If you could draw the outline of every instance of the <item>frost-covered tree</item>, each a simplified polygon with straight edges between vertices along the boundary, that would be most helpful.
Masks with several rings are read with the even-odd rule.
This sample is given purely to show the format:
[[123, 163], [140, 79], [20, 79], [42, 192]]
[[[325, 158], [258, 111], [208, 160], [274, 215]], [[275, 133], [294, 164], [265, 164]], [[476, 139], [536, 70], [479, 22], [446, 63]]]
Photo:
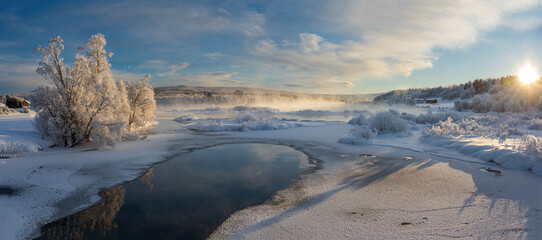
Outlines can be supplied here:
[[35, 125], [44, 137], [49, 139], [57, 145], [67, 146], [71, 147], [82, 143], [89, 142], [99, 146], [108, 145], [112, 146], [120, 140], [128, 124], [127, 118], [130, 113], [127, 92], [121, 83], [117, 84], [111, 74], [108, 58], [113, 55], [105, 50], [106, 40], [102, 34], [91, 35], [85, 46], [79, 48], [79, 52], [76, 56], [72, 65], [66, 68], [60, 53], [64, 49], [63, 40], [59, 37], [54, 37], [44, 46], [39, 46], [34, 50], [42, 55], [37, 72], [46, 78], [53, 87], [42, 87], [38, 88], [35, 106], [38, 111], [35, 121]]
[[154, 92], [152, 86], [149, 84], [150, 74], [148, 74], [142, 79], [136, 83], [126, 82], [126, 88], [128, 97], [128, 101], [130, 109], [130, 113], [128, 119], [128, 129], [132, 131], [137, 130], [145, 129], [153, 125], [154, 121], [154, 111], [156, 107], [156, 102], [154, 96]]

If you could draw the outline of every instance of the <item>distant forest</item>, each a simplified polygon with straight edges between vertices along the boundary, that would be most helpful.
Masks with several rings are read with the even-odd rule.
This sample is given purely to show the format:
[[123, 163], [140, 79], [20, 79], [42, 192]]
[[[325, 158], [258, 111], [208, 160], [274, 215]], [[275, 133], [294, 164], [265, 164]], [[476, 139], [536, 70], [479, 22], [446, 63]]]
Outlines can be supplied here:
[[516, 75], [511, 75], [498, 78], [478, 79], [462, 84], [443, 87], [442, 86], [431, 88], [419, 88], [403, 90], [395, 90], [376, 96], [373, 100], [374, 103], [396, 104], [404, 104], [415, 105], [415, 98], [441, 98], [445, 100], [455, 100], [454, 104], [456, 109], [460, 111], [467, 110], [471, 110], [475, 112], [522, 112], [536, 108], [542, 111], [542, 80], [539, 79], [537, 82], [527, 85], [521, 83]]

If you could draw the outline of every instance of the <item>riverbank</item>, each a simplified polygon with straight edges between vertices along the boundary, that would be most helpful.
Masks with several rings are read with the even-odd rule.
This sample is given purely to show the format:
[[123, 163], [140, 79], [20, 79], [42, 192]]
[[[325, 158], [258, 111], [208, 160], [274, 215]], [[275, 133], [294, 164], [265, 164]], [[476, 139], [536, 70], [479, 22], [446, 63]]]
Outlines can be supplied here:
[[[250, 132], [238, 134], [244, 137], [282, 139], [288, 141], [308, 139], [320, 140], [306, 146], [304, 150], [324, 161], [323, 168], [313, 174], [302, 176], [294, 186], [278, 193], [275, 199], [263, 205], [250, 208], [237, 212], [218, 228], [210, 238], [215, 239], [406, 239], [443, 239], [447, 238], [486, 239], [537, 239], [541, 236], [542, 178], [526, 171], [503, 169], [496, 165], [463, 155], [454, 151], [417, 142], [418, 132], [407, 138], [381, 138], [373, 145], [352, 146], [337, 143], [342, 125], [338, 124], [318, 129], [303, 128], [255, 134]], [[326, 138], [316, 138], [312, 135], [317, 132]], [[479, 170], [480, 168], [496, 170], [500, 173]]]

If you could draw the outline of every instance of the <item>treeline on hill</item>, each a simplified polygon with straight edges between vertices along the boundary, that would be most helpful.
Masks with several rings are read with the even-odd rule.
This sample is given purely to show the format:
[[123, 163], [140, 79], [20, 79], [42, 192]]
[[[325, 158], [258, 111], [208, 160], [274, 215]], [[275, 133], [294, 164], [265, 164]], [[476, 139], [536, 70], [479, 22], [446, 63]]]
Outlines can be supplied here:
[[510, 75], [498, 78], [478, 79], [463, 84], [447, 86], [448, 87], [423, 88], [391, 91], [374, 98], [373, 102], [377, 103], [396, 104], [400, 103], [415, 105], [415, 98], [436, 98], [440, 97], [446, 100], [457, 100], [453, 103], [458, 111], [471, 110], [475, 112], [523, 112], [535, 108], [542, 110], [542, 81], [540, 80], [531, 84], [522, 84], [516, 75]]
[[374, 103], [381, 103], [396, 104], [401, 103], [415, 105], [415, 98], [435, 98], [440, 97], [445, 100], [464, 99], [468, 99], [473, 97], [477, 94], [481, 94], [489, 92], [493, 85], [509, 85], [512, 83], [517, 82], [517, 76], [507, 76], [496, 79], [478, 79], [462, 84], [443, 87], [441, 86], [433, 88], [415, 88], [404, 90], [394, 90], [375, 97], [373, 100]]
[[172, 87], [159, 87], [155, 88], [155, 96], [157, 104], [165, 105], [172, 104], [208, 104], [219, 105], [223, 104], [230, 105], [249, 105], [255, 103], [281, 103], [305, 101], [343, 102], [351, 103], [366, 102], [370, 102], [376, 94], [360, 94], [344, 95], [322, 94], [306, 94], [275, 90], [240, 87], [205, 87], [183, 86], [176, 86]]

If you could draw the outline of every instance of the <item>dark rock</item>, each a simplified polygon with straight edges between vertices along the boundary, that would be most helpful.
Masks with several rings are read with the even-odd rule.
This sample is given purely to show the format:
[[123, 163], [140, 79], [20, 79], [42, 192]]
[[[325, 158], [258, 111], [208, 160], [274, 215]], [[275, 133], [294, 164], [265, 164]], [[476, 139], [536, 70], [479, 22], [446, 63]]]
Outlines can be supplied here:
[[23, 98], [11, 95], [7, 95], [6, 98], [5, 105], [10, 108], [23, 108], [25, 105], [26, 107], [30, 106], [30, 102], [26, 100]]

